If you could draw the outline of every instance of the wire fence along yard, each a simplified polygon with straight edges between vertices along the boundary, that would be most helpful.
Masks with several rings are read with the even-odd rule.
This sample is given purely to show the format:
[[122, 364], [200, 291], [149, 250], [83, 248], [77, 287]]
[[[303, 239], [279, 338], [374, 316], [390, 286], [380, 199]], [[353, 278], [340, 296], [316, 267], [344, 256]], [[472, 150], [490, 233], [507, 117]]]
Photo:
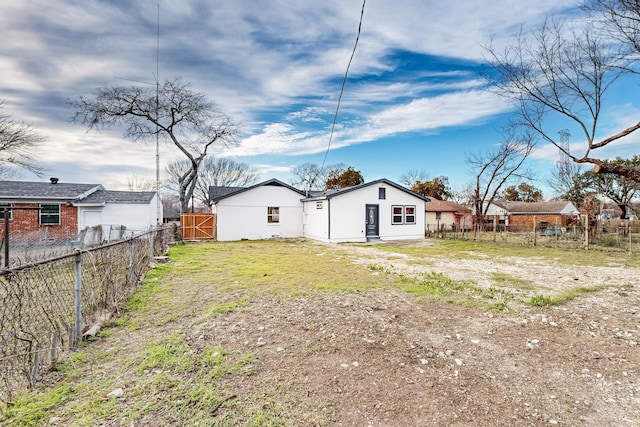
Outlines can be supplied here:
[[64, 238], [50, 238], [48, 226], [36, 231], [27, 233], [11, 234], [8, 239], [6, 235], [2, 235], [0, 256], [4, 266], [7, 240], [9, 240], [8, 256], [8, 264], [11, 268], [66, 254], [72, 253], [77, 249], [82, 249], [106, 243], [128, 239], [146, 230], [130, 230], [123, 226], [106, 224], [85, 228], [78, 233], [69, 235]]
[[517, 245], [550, 247], [570, 249], [600, 249], [607, 250], [612, 249], [630, 252], [640, 252], [640, 220], [607, 220], [593, 223], [585, 227], [584, 224], [561, 227], [555, 226], [537, 227], [534, 232], [533, 227], [522, 227], [485, 224], [482, 230], [476, 228], [469, 230], [458, 230], [453, 227], [443, 227], [439, 230], [430, 230], [426, 232], [427, 237], [454, 239], [498, 242]]
[[99, 324], [111, 315], [121, 310], [144, 276], [155, 256], [163, 254], [176, 235], [176, 227], [163, 227], [119, 241], [11, 269], [0, 271], [0, 411], [4, 402], [10, 402], [20, 388], [31, 388], [36, 384], [41, 373], [54, 366], [63, 354], [70, 349], [83, 334], [91, 334], [91, 326]]

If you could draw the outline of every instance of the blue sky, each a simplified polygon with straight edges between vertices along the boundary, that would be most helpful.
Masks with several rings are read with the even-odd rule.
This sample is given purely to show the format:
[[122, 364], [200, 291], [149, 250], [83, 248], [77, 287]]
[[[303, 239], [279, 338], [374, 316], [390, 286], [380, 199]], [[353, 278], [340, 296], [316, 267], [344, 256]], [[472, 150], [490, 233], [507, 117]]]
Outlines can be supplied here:
[[[66, 182], [101, 183], [111, 190], [124, 189], [131, 176], [155, 178], [155, 146], [129, 142], [117, 130], [88, 133], [85, 127], [68, 122], [73, 113], [65, 100], [92, 93], [98, 87], [131, 85], [125, 79], [153, 82], [156, 68], [156, 40], [158, 4], [160, 11], [160, 81], [179, 77], [212, 99], [244, 129], [236, 146], [216, 149], [213, 154], [248, 163], [260, 171], [262, 179], [276, 178], [290, 182], [292, 169], [305, 162], [322, 164], [343, 77], [356, 38], [362, 0], [273, 0], [262, 2], [245, 0], [223, 1], [190, 0], [172, 1], [81, 1], [35, 0], [0, 3], [0, 18], [4, 42], [0, 44], [0, 98], [14, 118], [34, 125], [48, 140], [35, 157], [53, 175]], [[492, 41], [498, 47], [510, 43], [520, 28], [533, 29], [548, 15], [575, 16], [580, 0], [498, 0], [424, 1], [367, 0], [359, 43], [349, 72], [327, 163], [345, 163], [361, 171], [366, 181], [384, 177], [397, 181], [409, 170], [423, 170], [431, 177], [448, 176], [453, 189], [459, 189], [472, 179], [464, 159], [468, 154], [486, 151], [501, 138], [498, 128], [509, 118], [511, 105], [483, 88], [484, 47]], [[615, 129], [638, 116], [638, 106], [614, 99], [613, 108], [605, 113], [605, 127]], [[537, 150], [531, 163], [544, 190], [544, 177], [558, 159], [557, 150], [544, 145]], [[161, 146], [160, 167], [180, 156], [170, 145]], [[628, 155], [636, 141], [629, 140], [606, 155]], [[611, 94], [629, 94], [629, 88], [621, 86]], [[20, 179], [37, 180], [35, 176], [23, 173]]]

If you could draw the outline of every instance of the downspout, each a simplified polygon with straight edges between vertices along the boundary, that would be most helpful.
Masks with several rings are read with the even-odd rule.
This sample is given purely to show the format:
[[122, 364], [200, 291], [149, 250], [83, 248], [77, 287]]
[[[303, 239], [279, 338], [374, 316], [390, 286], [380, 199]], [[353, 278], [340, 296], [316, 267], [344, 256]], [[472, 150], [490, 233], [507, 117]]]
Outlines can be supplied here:
[[331, 199], [327, 198], [327, 203], [328, 221], [328, 238], [329, 242], [331, 238], [331, 219], [330, 204], [330, 200]]

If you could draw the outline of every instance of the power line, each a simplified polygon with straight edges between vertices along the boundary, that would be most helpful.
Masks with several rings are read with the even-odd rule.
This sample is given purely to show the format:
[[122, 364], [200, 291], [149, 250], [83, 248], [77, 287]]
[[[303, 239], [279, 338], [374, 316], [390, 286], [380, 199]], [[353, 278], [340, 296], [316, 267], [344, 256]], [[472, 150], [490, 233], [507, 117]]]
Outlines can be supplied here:
[[344, 92], [344, 88], [347, 80], [349, 70], [356, 51], [360, 36], [361, 32], [363, 17], [366, 1], [367, 0], [363, 0], [357, 35], [353, 49], [345, 72], [343, 79], [339, 96], [333, 120], [328, 144], [322, 163], [320, 170], [324, 168], [328, 154], [330, 150], [331, 145], [335, 127], [340, 106], [342, 96]]

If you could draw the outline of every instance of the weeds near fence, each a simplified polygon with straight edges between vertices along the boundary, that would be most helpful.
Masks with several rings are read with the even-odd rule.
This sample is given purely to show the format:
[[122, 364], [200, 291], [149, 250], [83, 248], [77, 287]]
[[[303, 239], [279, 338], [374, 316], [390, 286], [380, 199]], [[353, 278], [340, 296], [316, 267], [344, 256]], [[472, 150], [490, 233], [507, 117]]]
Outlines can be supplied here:
[[133, 294], [155, 256], [163, 253], [176, 232], [171, 228], [165, 227], [136, 235], [128, 239], [22, 266], [12, 269], [0, 271], [0, 409], [15, 396], [17, 391], [22, 388], [33, 389], [42, 372], [54, 366], [65, 352], [71, 349], [93, 322], [117, 313], [123, 308], [128, 297]]

